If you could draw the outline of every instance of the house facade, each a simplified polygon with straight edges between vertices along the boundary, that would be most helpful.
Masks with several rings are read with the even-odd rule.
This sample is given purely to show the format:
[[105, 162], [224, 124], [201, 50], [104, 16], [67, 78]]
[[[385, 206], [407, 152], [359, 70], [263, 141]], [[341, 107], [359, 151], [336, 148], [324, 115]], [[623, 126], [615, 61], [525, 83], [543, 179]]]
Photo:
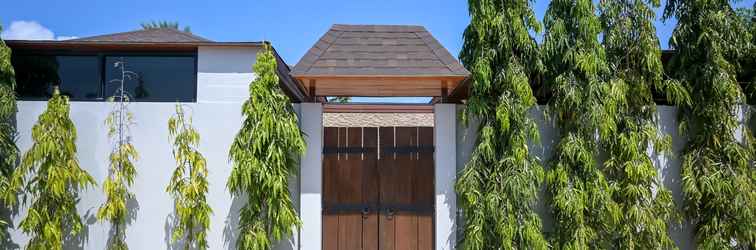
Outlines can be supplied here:
[[[468, 72], [424, 27], [397, 25], [333, 25], [294, 67], [290, 67], [278, 56], [278, 72], [281, 87], [294, 104], [308, 147], [300, 162], [300, 172], [292, 177], [290, 189], [303, 224], [292, 238], [279, 243], [277, 249], [328, 250], [377, 249], [453, 249], [458, 239], [460, 222], [454, 185], [457, 173], [467, 161], [475, 143], [477, 127], [474, 121], [466, 126], [458, 121], [458, 112], [464, 107]], [[107, 83], [116, 77], [113, 66], [116, 61], [124, 61], [138, 76], [128, 89], [134, 99], [127, 108], [134, 113], [136, 123], [129, 132], [140, 157], [136, 163], [138, 175], [132, 189], [136, 198], [127, 205], [136, 214], [127, 227], [127, 241], [131, 249], [176, 249], [181, 246], [169, 242], [174, 222], [172, 199], [165, 190], [175, 165], [171, 150], [167, 124], [177, 102], [186, 105], [201, 139], [200, 150], [207, 159], [209, 174], [208, 202], [213, 210], [208, 238], [210, 249], [235, 249], [239, 208], [243, 201], [233, 199], [224, 186], [232, 168], [227, 153], [241, 122], [241, 105], [248, 95], [248, 85], [255, 77], [252, 68], [256, 55], [264, 46], [264, 42], [214, 42], [198, 36], [171, 29], [153, 29], [62, 41], [6, 41], [13, 52], [12, 62], [16, 71], [19, 98], [17, 120], [19, 149], [24, 153], [31, 145], [31, 129], [44, 109], [54, 83], [71, 98], [71, 117], [78, 130], [77, 148], [80, 163], [100, 184], [107, 176], [108, 155], [113, 147], [104, 120], [113, 107], [106, 99], [115, 89]], [[681, 204], [679, 156], [686, 138], [677, 135], [676, 108], [660, 105], [658, 112], [660, 130], [673, 136], [673, 154], [665, 155], [649, 151], [658, 166], [664, 185], [672, 191], [677, 203]], [[106, 198], [98, 186], [81, 193], [78, 209], [86, 226], [83, 235], [66, 242], [66, 249], [105, 249], [110, 233], [108, 223], [96, 221], [94, 214]], [[325, 103], [325, 96], [416, 96], [433, 97], [433, 103], [416, 105], [350, 104]], [[531, 115], [539, 124], [541, 141], [532, 143], [532, 153], [544, 160], [549, 158], [558, 132], [540, 105]], [[694, 249], [692, 230], [685, 224], [670, 230], [680, 249]], [[20, 230], [11, 230], [9, 248], [22, 247], [28, 239]], [[551, 229], [551, 219], [542, 200], [537, 207], [548, 233]], [[16, 225], [26, 212], [21, 206], [13, 218]]]
[[[241, 124], [241, 104], [248, 97], [248, 85], [255, 77], [252, 68], [258, 52], [263, 49], [263, 42], [216, 42], [168, 29], [122, 33], [67, 41], [6, 41], [12, 51], [18, 85], [17, 142], [21, 152], [25, 152], [31, 145], [31, 129], [46, 106], [46, 100], [51, 93], [51, 83], [59, 84], [62, 93], [71, 97], [71, 117], [78, 131], [77, 148], [81, 167], [89, 172], [100, 185], [108, 175], [108, 156], [114, 145], [107, 135], [107, 127], [104, 122], [113, 105], [105, 100], [115, 91], [107, 82], [115, 78], [113, 63], [119, 60], [126, 62], [128, 69], [137, 73], [140, 77], [126, 83], [133, 100], [127, 107], [134, 115], [135, 124], [130, 131], [133, 143], [139, 153], [137, 176], [132, 189], [137, 199], [127, 205], [137, 212], [127, 229], [127, 241], [131, 249], [150, 249], [173, 248], [170, 239], [173, 222], [173, 201], [165, 190], [176, 163], [172, 155], [167, 121], [174, 114], [176, 102], [187, 106], [186, 110], [193, 118], [194, 125], [202, 137], [200, 147], [209, 167], [209, 191], [207, 197], [213, 211], [208, 238], [211, 249], [232, 249], [235, 242], [235, 223], [238, 213], [238, 202], [232, 200], [224, 184], [232, 169], [227, 155], [232, 141]], [[79, 238], [66, 242], [67, 249], [106, 249], [110, 226], [106, 223], [97, 222], [94, 215], [105, 199], [101, 186], [82, 191], [78, 207], [87, 228]], [[288, 66], [279, 58], [281, 85], [294, 102], [300, 102], [303, 96], [288, 76]], [[22, 248], [27, 238], [20, 230], [10, 231], [11, 243]], [[25, 213], [22, 207], [13, 218], [16, 226]]]

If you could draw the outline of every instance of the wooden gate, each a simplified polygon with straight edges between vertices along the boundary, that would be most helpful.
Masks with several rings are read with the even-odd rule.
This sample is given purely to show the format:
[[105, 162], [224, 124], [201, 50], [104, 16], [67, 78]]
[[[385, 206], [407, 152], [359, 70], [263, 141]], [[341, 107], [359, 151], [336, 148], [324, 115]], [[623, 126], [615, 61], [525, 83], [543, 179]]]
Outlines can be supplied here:
[[433, 127], [414, 127], [348, 128], [326, 127], [324, 132], [323, 167], [323, 250], [433, 250], [434, 189]]

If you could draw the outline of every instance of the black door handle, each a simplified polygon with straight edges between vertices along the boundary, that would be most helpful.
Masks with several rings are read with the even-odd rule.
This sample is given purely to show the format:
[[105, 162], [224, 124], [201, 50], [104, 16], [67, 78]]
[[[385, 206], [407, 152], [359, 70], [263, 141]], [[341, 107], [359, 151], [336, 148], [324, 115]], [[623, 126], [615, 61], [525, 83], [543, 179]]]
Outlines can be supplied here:
[[368, 207], [364, 207], [361, 212], [363, 219], [367, 219], [369, 214], [369, 209]]
[[394, 209], [390, 208], [387, 208], [386, 210], [387, 218], [388, 220], [392, 220], [395, 214], [395, 213]]

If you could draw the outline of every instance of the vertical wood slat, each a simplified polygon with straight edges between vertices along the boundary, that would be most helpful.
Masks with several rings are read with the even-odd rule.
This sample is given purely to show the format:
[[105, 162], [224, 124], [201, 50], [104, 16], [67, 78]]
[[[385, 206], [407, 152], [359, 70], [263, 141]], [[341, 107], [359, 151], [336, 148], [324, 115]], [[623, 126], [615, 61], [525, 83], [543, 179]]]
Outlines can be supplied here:
[[[377, 156], [375, 152], [370, 152], [358, 156], [362, 157], [363, 178], [363, 204], [376, 206], [379, 202], [378, 178], [374, 178], [378, 175], [377, 162]], [[379, 216], [378, 211], [369, 211], [367, 218], [363, 218], [362, 231], [362, 250], [378, 250], [379, 240]], [[378, 139], [377, 128], [362, 128], [363, 147], [369, 148], [377, 146]]]
[[[325, 154], [323, 157], [323, 194], [322, 199], [325, 204], [332, 204], [337, 202], [338, 196], [336, 185], [337, 184], [336, 175], [338, 155], [334, 154]], [[338, 250], [339, 236], [338, 230], [339, 226], [339, 220], [338, 215], [330, 214], [323, 214], [322, 235], [322, 245], [324, 250]], [[333, 147], [338, 146], [338, 136], [339, 128], [331, 127], [326, 127], [324, 130], [323, 145], [326, 147]]]
[[379, 249], [382, 250], [395, 250], [395, 225], [394, 220], [389, 218], [383, 214], [379, 214], [379, 236], [380, 234]]
[[339, 240], [338, 235], [338, 229], [339, 219], [337, 215], [323, 215], [323, 222], [322, 226], [323, 228], [322, 241], [322, 245], [324, 250], [334, 250], [338, 249], [338, 244]]
[[348, 214], [342, 214], [338, 215], [339, 219], [339, 231], [338, 250], [361, 249], [362, 243], [361, 237], [362, 233], [362, 214], [357, 214], [350, 213]]
[[[378, 160], [378, 172], [377, 177], [379, 180], [379, 201], [381, 204], [394, 197], [394, 188], [393, 181], [394, 177], [393, 173], [394, 155], [381, 151]], [[393, 219], [389, 219], [385, 214], [385, 211], [379, 211], [379, 250], [395, 250], [395, 224]], [[394, 127], [379, 127], [379, 148], [394, 147]]]
[[[397, 154], [395, 164], [392, 169], [395, 177], [394, 183], [397, 188], [394, 193], [395, 199], [389, 204], [394, 204], [402, 206], [411, 206], [416, 205], [416, 199], [415, 184], [418, 178], [422, 178], [417, 176], [416, 153]], [[394, 208], [396, 215], [394, 216], [395, 224], [395, 245], [398, 250], [417, 250], [417, 214]], [[395, 144], [398, 147], [417, 146], [417, 128], [413, 127], [396, 127]]]
[[[417, 203], [419, 205], [433, 208], [435, 195], [434, 180], [434, 154], [431, 152], [418, 153], [418, 162], [416, 165], [418, 168], [418, 178], [415, 183]], [[418, 214], [418, 250], [428, 250], [433, 249], [434, 240], [433, 235], [433, 213]], [[418, 134], [419, 145], [435, 145], [433, 134], [434, 132], [432, 127], [419, 127]]]

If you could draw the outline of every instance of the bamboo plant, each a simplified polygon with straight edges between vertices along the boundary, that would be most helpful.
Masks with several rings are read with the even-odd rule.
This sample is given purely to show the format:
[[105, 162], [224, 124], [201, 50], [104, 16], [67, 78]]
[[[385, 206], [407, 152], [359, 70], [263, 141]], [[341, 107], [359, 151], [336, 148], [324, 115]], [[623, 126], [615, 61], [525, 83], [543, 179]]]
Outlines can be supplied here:
[[235, 199], [246, 199], [246, 203], [241, 207], [239, 225], [239, 235], [236, 245], [237, 249], [250, 250], [267, 250], [272, 248], [274, 243], [292, 234], [292, 230], [301, 224], [289, 193], [289, 178], [297, 169], [299, 156], [304, 152], [305, 146], [304, 140], [298, 126], [298, 121], [290, 102], [279, 86], [279, 79], [276, 72], [277, 63], [271, 47], [267, 46], [257, 54], [257, 61], [254, 66], [254, 71], [257, 77], [249, 86], [249, 99], [245, 101], [242, 107], [243, 123], [232, 144], [229, 155], [233, 168], [227, 183], [228, 188]]
[[657, 169], [648, 153], [649, 147], [658, 152], [670, 153], [671, 137], [660, 133], [657, 123], [654, 93], [663, 94], [670, 103], [682, 105], [689, 104], [690, 100], [685, 89], [679, 82], [664, 79], [659, 42], [653, 22], [655, 15], [653, 7], [659, 7], [659, 0], [634, 1], [616, 0], [606, 0], [601, 2], [601, 17], [604, 29], [603, 43], [607, 53], [607, 61], [612, 73], [610, 82], [616, 92], [616, 127], [603, 144], [608, 156], [604, 164], [610, 184], [618, 188], [612, 195], [622, 212], [620, 222], [612, 230], [611, 244], [614, 249], [672, 249], [676, 247], [668, 233], [668, 224], [677, 218], [676, 207], [673, 201], [671, 191], [664, 187], [657, 173]]
[[606, 79], [609, 69], [606, 63], [606, 54], [598, 39], [602, 28], [591, 0], [553, 0], [549, 5], [545, 15], [544, 24], [546, 29], [542, 48], [544, 63], [546, 67], [546, 85], [553, 96], [549, 101], [549, 112], [553, 114], [560, 137], [551, 160], [551, 167], [546, 176], [548, 190], [551, 196], [550, 205], [555, 220], [553, 240], [553, 248], [558, 249], [574, 249], [607, 248], [610, 231], [619, 221], [620, 209], [613, 199], [613, 189], [609, 184], [597, 160], [601, 142], [616, 130], [616, 100], [621, 92], [613, 88]]
[[470, 160], [462, 171], [456, 185], [464, 218], [463, 235], [459, 245], [459, 249], [548, 249], [548, 243], [541, 232], [541, 221], [533, 208], [545, 173], [539, 161], [529, 153], [528, 140], [539, 141], [537, 125], [528, 115], [528, 111], [537, 104], [530, 85], [530, 77], [543, 70], [537, 45], [529, 31], [540, 32], [540, 24], [536, 19], [530, 0], [509, 0], [503, 1], [481, 0], [469, 0], [469, 12], [472, 19], [464, 34], [464, 43], [460, 58], [472, 74], [471, 94], [463, 116], [465, 124], [476, 118], [480, 123], [478, 128], [477, 143]]
[[[16, 111], [15, 88], [15, 83], [14, 70], [11, 64], [11, 52], [10, 48], [6, 46], [4, 41], [0, 38], [0, 160], [0, 211], [7, 209], [5, 202], [3, 202], [3, 197], [14, 194], [4, 194], [8, 189], [9, 180], [18, 160], [18, 149], [15, 142], [16, 131], [13, 122]], [[4, 237], [4, 233], [8, 223], [0, 217], [0, 240]], [[0, 27], [1, 32], [3, 27]]]
[[689, 136], [686, 148], [683, 153], [681, 171], [685, 214], [694, 226], [698, 247], [705, 249], [756, 249], [756, 171], [753, 164], [752, 146], [737, 137], [741, 129], [740, 114], [746, 104], [744, 94], [736, 79], [740, 60], [750, 51], [751, 41], [750, 33], [738, 18], [728, 1], [706, 1], [668, 0], [664, 12], [664, 17], [678, 19], [670, 41], [670, 47], [675, 50], [675, 54], [667, 66], [673, 77], [680, 80], [694, 101], [689, 105], [681, 106], [681, 131]]
[[[23, 190], [24, 203], [28, 202], [28, 210], [26, 215], [20, 223], [20, 229], [29, 236], [29, 240], [25, 249], [36, 250], [61, 250], [63, 245], [64, 241], [79, 234], [84, 226], [76, 209], [79, 192], [86, 188], [96, 185], [94, 179], [84, 170], [80, 167], [76, 155], [77, 151], [75, 143], [77, 135], [75, 126], [69, 117], [69, 104], [68, 97], [62, 95], [56, 86], [48, 103], [47, 108], [39, 117], [39, 121], [32, 128], [32, 134], [33, 143], [29, 150], [25, 153], [18, 167], [14, 172], [10, 181], [9, 191], [15, 193]], [[9, 198], [12, 203], [18, 202], [13, 196]]]
[[132, 79], [136, 74], [126, 69], [126, 62], [121, 59], [114, 63], [114, 68], [120, 71], [120, 78], [109, 81], [118, 86], [114, 95], [108, 98], [113, 105], [113, 109], [106, 118], [105, 123], [108, 128], [108, 136], [116, 143], [109, 156], [109, 170], [107, 179], [103, 183], [102, 188], [107, 197], [105, 203], [101, 205], [97, 213], [97, 219], [110, 222], [112, 235], [108, 243], [108, 250], [127, 250], [128, 246], [125, 240], [125, 228], [129, 218], [134, 212], [129, 210], [127, 206], [128, 201], [134, 199], [134, 194], [129, 191], [129, 187], [133, 185], [136, 174], [136, 169], [134, 163], [138, 158], [138, 153], [132, 144], [129, 129], [134, 123], [133, 114], [127, 109], [130, 98], [125, 87], [126, 81]]
[[198, 151], [200, 135], [192, 126], [191, 117], [187, 118], [181, 105], [176, 104], [176, 113], [168, 120], [168, 130], [173, 143], [173, 155], [176, 161], [176, 166], [166, 191], [173, 196], [178, 225], [170, 238], [173, 243], [184, 238], [184, 249], [208, 249], [208, 243], [206, 238], [209, 227], [212, 210], [207, 202], [208, 182], [208, 171], [205, 157]]

